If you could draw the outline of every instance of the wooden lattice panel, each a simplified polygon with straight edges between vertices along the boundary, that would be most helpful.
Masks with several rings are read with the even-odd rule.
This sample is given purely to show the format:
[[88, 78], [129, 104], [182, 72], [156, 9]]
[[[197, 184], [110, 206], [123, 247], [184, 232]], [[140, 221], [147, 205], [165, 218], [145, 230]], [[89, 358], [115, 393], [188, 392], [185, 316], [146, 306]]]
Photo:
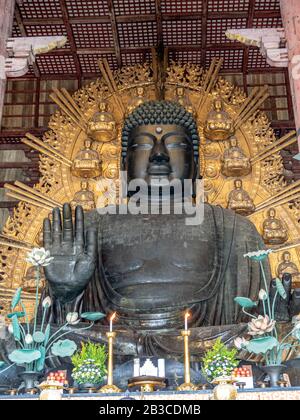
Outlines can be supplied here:
[[203, 8], [202, 1], [194, 0], [161, 0], [161, 8], [163, 13], [176, 13], [180, 14], [185, 13], [198, 13], [202, 12]]
[[201, 51], [169, 51], [169, 59], [178, 62], [184, 63], [189, 62], [195, 64], [201, 64], [201, 60], [202, 56]]
[[53, 74], [58, 75], [63, 73], [70, 74], [76, 74], [76, 68], [73, 56], [67, 55], [54, 55], [48, 54], [50, 55], [41, 55], [37, 56], [36, 61], [39, 68], [43, 74]]
[[283, 26], [282, 20], [281, 17], [257, 17], [253, 19], [253, 26], [259, 28], [278, 28]]
[[111, 23], [103, 23], [99, 24], [95, 23], [87, 23], [85, 24], [81, 23], [76, 24], [72, 24], [72, 28], [75, 41], [78, 48], [83, 48], [87, 47], [92, 48], [106, 48], [113, 47], [114, 43], [112, 34]]
[[238, 0], [240, 1], [234, 0], [208, 0], [208, 11], [211, 12], [229, 12], [233, 11], [238, 12], [248, 12], [250, 0]]
[[226, 30], [234, 28], [246, 28], [247, 22], [247, 18], [235, 18], [231, 19], [208, 19], [207, 26], [207, 43], [211, 44], [230, 43], [231, 41], [227, 38], [225, 34]]
[[[62, 35], [67, 36], [67, 32], [64, 24], [53, 24], [49, 25], [45, 24], [46, 25], [26, 25], [25, 27], [27, 36], [33, 37], [44, 36], [60, 36]], [[70, 45], [68, 41], [62, 48], [66, 49], [70, 49]]]
[[255, 10], [264, 11], [280, 11], [280, 0], [256, 0], [255, 3]]
[[240, 71], [242, 71], [244, 50], [242, 49], [235, 49], [231, 50], [227, 49], [229, 50], [219, 50], [207, 51], [206, 54], [206, 67], [210, 67], [209, 66], [211, 62], [214, 57], [219, 58], [223, 58], [223, 64], [222, 69], [226, 70], [230, 69], [234, 67], [236, 69]]
[[130, 66], [143, 62], [150, 62], [151, 58], [151, 54], [150, 51], [146, 51], [144, 52], [139, 52], [127, 53], [123, 53], [121, 56], [123, 65], [126, 66]]
[[155, 12], [155, 0], [117, 0], [119, 1], [114, 1], [114, 7], [116, 16], [117, 15], [139, 15], [154, 14]]
[[259, 50], [253, 48], [249, 50], [248, 61], [248, 68], [251, 69], [257, 69], [270, 67], [267, 63], [264, 57], [260, 54]]
[[115, 55], [111, 54], [90, 54], [86, 55], [79, 55], [79, 59], [83, 73], [98, 73], [100, 72], [98, 63], [100, 59], [106, 58], [110, 66], [110, 68], [115, 69], [117, 68], [117, 61]]
[[173, 45], [183, 46], [186, 45], [196, 45], [201, 43], [202, 31], [201, 20], [197, 19], [198, 20], [191, 20], [169, 21], [163, 21], [163, 39], [164, 45], [172, 46]]
[[147, 22], [137, 22], [119, 23], [118, 27], [120, 46], [124, 48], [129, 47], [147, 46], [148, 47], [157, 45], [157, 29], [156, 22], [152, 21]]
[[28, 19], [38, 19], [57, 18], [62, 18], [62, 13], [60, 5], [60, 0], [44, 0], [40, 1], [34, 0], [25, 0], [19, 3], [20, 10], [23, 18]]
[[66, 5], [69, 17], [73, 18], [80, 17], [87, 17], [108, 16], [109, 12], [107, 2], [104, 0], [98, 1], [100, 0], [65, 0]]

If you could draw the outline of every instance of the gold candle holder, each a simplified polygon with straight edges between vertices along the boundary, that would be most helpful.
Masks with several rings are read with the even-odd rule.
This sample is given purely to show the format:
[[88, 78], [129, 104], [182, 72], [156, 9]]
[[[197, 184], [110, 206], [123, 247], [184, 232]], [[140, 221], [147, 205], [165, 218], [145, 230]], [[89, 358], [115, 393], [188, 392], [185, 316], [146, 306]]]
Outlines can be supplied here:
[[181, 336], [183, 336], [184, 342], [184, 383], [177, 387], [178, 392], [179, 391], [194, 391], [198, 389], [198, 386], [194, 385], [191, 381], [190, 374], [190, 364], [189, 343], [189, 337], [192, 331], [188, 330], [182, 330], [181, 332]]
[[122, 391], [117, 387], [117, 386], [113, 384], [113, 341], [116, 335], [116, 332], [107, 332], [106, 335], [108, 339], [108, 361], [107, 384], [100, 388], [99, 392], [102, 393], [117, 393]]

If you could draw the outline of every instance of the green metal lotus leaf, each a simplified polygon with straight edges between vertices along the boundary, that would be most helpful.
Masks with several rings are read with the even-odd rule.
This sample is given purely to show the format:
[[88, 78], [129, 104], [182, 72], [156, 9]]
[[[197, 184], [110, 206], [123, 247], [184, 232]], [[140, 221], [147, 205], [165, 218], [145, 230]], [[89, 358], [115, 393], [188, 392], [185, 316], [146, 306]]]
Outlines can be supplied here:
[[52, 354], [56, 356], [64, 357], [71, 356], [73, 355], [77, 348], [77, 346], [75, 342], [71, 340], [67, 339], [65, 340], [59, 340], [55, 343], [52, 345], [51, 350]]
[[44, 346], [40, 346], [39, 349], [41, 356], [38, 360], [36, 364], [36, 368], [38, 372], [42, 371], [44, 368], [45, 364], [46, 350]]
[[5, 364], [5, 362], [4, 361], [0, 361], [0, 368], [2, 368]]
[[33, 340], [37, 343], [43, 343], [45, 339], [45, 335], [44, 333], [40, 331], [36, 331], [33, 335]]
[[44, 336], [45, 334], [44, 341], [44, 345], [46, 346], [49, 340], [51, 329], [51, 328], [50, 324], [48, 324], [45, 330]]
[[17, 306], [21, 298], [22, 288], [18, 288], [15, 293], [13, 297], [11, 302], [11, 306], [12, 310]]
[[279, 294], [283, 299], [286, 299], [287, 297], [287, 295], [282, 283], [280, 279], [276, 278], [276, 287]]
[[248, 298], [244, 297], [236, 297], [235, 296], [234, 301], [242, 307], [245, 308], [252, 308], [258, 305], [257, 304], [257, 303]]
[[12, 322], [13, 334], [16, 341], [20, 341], [21, 337], [21, 330], [19, 325], [18, 318], [15, 314], [11, 319]]
[[39, 359], [41, 357], [41, 353], [39, 350], [29, 349], [18, 349], [9, 354], [8, 357], [10, 361], [19, 365], [27, 364]]
[[106, 317], [106, 315], [100, 312], [85, 312], [80, 315], [82, 319], [83, 318], [86, 319], [90, 321], [96, 321], [101, 319], [105, 317]]
[[26, 315], [25, 312], [21, 311], [17, 311], [19, 312], [14, 312], [7, 314], [7, 318], [11, 319], [12, 318], [15, 316], [18, 318], [21, 318], [25, 316]]
[[300, 329], [298, 328], [294, 328], [292, 335], [294, 338], [300, 341]]
[[257, 354], [264, 354], [268, 351], [271, 350], [279, 344], [276, 338], [271, 336], [265, 336], [267, 337], [262, 337], [253, 339], [250, 341], [248, 343], [245, 347], [247, 350], [249, 352]]

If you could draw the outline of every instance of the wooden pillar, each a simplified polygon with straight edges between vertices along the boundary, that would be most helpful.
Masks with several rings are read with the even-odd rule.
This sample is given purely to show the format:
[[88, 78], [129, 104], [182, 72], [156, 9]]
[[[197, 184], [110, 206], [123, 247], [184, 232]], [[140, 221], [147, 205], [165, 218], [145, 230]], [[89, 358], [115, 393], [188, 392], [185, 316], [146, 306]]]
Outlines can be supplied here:
[[[15, 4], [15, 0], [0, 0], [0, 58], [3, 62], [5, 57], [7, 56], [6, 47], [6, 42], [8, 37], [11, 36]], [[0, 77], [0, 128], [1, 126], [2, 114], [3, 112], [4, 98], [6, 87], [6, 77], [5, 72], [1, 72]]]
[[281, 14], [283, 22], [287, 44], [288, 56], [288, 66], [290, 83], [293, 103], [294, 115], [297, 131], [299, 150], [300, 148], [300, 0], [280, 0]]

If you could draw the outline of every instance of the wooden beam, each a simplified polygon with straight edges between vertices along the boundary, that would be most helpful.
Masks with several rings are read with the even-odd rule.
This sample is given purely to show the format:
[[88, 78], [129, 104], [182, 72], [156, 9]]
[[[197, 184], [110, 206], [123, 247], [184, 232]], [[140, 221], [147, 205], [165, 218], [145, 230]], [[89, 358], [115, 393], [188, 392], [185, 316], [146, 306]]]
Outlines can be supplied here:
[[107, 0], [108, 7], [110, 16], [110, 20], [111, 24], [112, 32], [114, 43], [115, 53], [117, 60], [118, 66], [122, 68], [122, 62], [120, 49], [120, 45], [118, 32], [114, 7], [113, 0]]
[[[249, 51], [250, 49], [248, 45], [244, 50], [243, 59], [243, 79], [244, 89], [246, 93], [247, 94], [248, 94], [247, 81], [247, 76], [248, 67]], [[248, 13], [247, 24], [246, 28], [251, 28], [253, 27], [253, 23], [255, 7], [255, 0], [250, 0], [249, 4]]]
[[67, 34], [75, 65], [78, 79], [82, 79], [82, 74], [81, 67], [79, 59], [77, 55], [77, 50], [75, 41], [71, 24], [70, 25], [69, 19], [68, 12], [65, 0], [59, 0], [62, 12], [62, 16], [64, 24], [65, 25]]
[[158, 46], [163, 45], [163, 39], [162, 20], [161, 1], [162, 0], [155, 0], [155, 8], [156, 14], [155, 12], [155, 17], [157, 28], [157, 44]]
[[202, 10], [203, 10], [202, 15], [202, 24], [201, 22], [202, 27], [202, 31], [201, 48], [201, 64], [204, 69], [206, 66], [206, 58], [207, 38], [207, 26], [208, 6], [208, 0], [203, 0], [202, 5], [203, 3]]

